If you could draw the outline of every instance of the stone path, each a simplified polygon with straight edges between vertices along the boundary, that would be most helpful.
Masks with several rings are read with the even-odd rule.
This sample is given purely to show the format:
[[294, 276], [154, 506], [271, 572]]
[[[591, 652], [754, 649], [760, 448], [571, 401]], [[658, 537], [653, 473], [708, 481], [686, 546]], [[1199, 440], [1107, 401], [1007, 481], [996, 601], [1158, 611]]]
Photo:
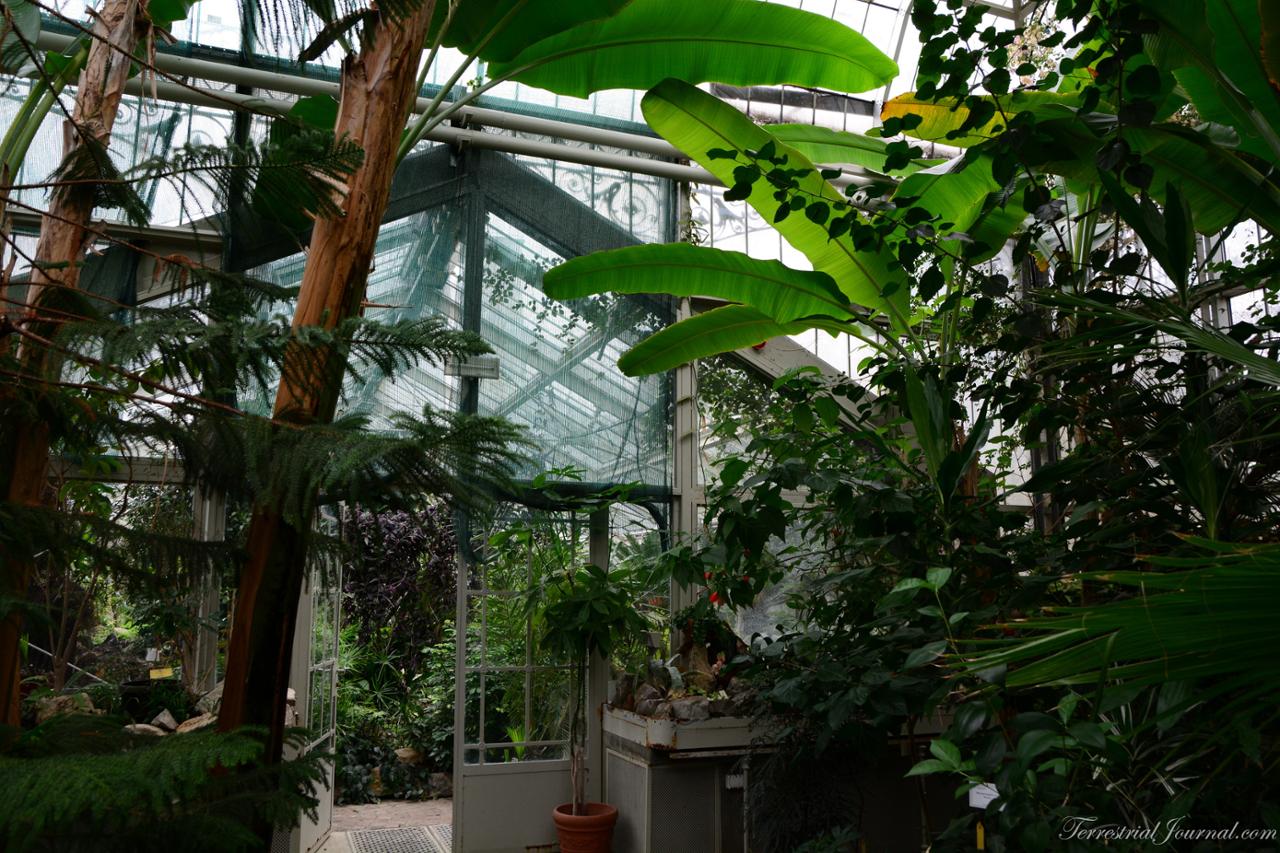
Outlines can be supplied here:
[[350, 853], [352, 848], [347, 836], [350, 831], [439, 825], [452, 823], [452, 802], [449, 798], [424, 801], [388, 800], [374, 804], [338, 806], [334, 809], [331, 835], [316, 853]]
[[332, 828], [334, 832], [368, 829], [393, 828], [407, 826], [423, 826], [452, 823], [452, 802], [449, 798], [422, 801], [387, 800], [374, 804], [335, 806]]

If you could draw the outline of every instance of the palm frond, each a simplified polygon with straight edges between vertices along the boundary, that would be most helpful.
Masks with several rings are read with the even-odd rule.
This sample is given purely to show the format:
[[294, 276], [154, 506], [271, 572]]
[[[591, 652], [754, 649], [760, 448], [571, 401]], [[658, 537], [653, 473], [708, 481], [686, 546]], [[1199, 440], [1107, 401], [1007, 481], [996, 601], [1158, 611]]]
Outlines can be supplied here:
[[1077, 575], [1078, 580], [1115, 586], [1122, 597], [1094, 605], [1058, 608], [1004, 626], [1021, 633], [1017, 639], [994, 641], [994, 647], [965, 661], [963, 667], [974, 672], [1009, 666], [1008, 685], [1024, 687], [1058, 684], [1097, 684], [1100, 680], [1121, 681], [1133, 685], [1155, 685], [1170, 681], [1246, 679], [1251, 695], [1280, 695], [1280, 661], [1273, 652], [1280, 644], [1280, 624], [1272, 615], [1280, 604], [1280, 545], [1234, 545], [1193, 538], [1197, 550], [1191, 556], [1150, 558], [1149, 562], [1162, 571], [1114, 571]]

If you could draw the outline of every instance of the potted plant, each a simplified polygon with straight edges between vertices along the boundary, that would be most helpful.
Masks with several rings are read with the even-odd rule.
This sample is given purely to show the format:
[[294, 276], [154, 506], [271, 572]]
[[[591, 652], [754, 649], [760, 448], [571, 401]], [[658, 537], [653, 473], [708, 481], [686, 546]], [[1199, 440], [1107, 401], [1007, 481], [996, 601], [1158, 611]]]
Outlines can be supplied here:
[[596, 653], [607, 658], [619, 638], [648, 628], [626, 589], [612, 581], [605, 569], [592, 565], [587, 565], [555, 576], [547, 583], [535, 604], [534, 619], [540, 645], [544, 650], [570, 662], [574, 689], [570, 729], [572, 802], [559, 805], [553, 811], [561, 852], [566, 853], [595, 853], [610, 850], [613, 828], [617, 818], [617, 808], [604, 803], [587, 802], [585, 792], [585, 754], [587, 677], [591, 654]]

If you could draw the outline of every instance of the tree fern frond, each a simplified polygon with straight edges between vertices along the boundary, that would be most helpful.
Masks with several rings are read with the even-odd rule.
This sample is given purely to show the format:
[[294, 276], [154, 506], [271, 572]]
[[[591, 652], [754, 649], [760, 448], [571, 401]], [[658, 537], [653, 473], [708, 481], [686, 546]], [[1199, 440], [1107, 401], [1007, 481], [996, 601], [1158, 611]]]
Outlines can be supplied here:
[[119, 209], [124, 213], [126, 219], [134, 225], [146, 225], [150, 219], [150, 207], [135, 190], [130, 179], [126, 178], [115, 165], [101, 140], [82, 136], [79, 144], [72, 148], [52, 174], [50, 180], [56, 184], [95, 184], [95, 206]]
[[[120, 720], [106, 717], [59, 716], [21, 735], [0, 759], [0, 836], [5, 850], [179, 850], [221, 851], [250, 850], [259, 842], [251, 827], [255, 818], [268, 820], [279, 827], [293, 824], [302, 810], [314, 816], [317, 790], [325, 783], [324, 754], [314, 753], [272, 768], [261, 766], [262, 732], [251, 728], [225, 734], [209, 731], [158, 738], [129, 735], [122, 730]], [[291, 735], [296, 746], [304, 740], [297, 731]]]
[[420, 319], [404, 319], [386, 323], [364, 318], [354, 318], [341, 326], [337, 336], [347, 345], [353, 370], [363, 363], [370, 364], [386, 376], [424, 362], [435, 365], [492, 352], [492, 348], [473, 332], [451, 329], [443, 317], [429, 317]]

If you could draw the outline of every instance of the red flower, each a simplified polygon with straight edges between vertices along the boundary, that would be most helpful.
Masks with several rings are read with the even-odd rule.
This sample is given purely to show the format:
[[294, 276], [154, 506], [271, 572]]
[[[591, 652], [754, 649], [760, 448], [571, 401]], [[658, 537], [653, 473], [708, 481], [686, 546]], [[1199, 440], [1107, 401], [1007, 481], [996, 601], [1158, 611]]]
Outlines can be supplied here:
[[720, 603], [720, 595], [714, 591], [710, 593], [709, 599], [711, 603], [716, 604]]
[[709, 571], [705, 571], [704, 574], [704, 580], [710, 580], [713, 574]]

